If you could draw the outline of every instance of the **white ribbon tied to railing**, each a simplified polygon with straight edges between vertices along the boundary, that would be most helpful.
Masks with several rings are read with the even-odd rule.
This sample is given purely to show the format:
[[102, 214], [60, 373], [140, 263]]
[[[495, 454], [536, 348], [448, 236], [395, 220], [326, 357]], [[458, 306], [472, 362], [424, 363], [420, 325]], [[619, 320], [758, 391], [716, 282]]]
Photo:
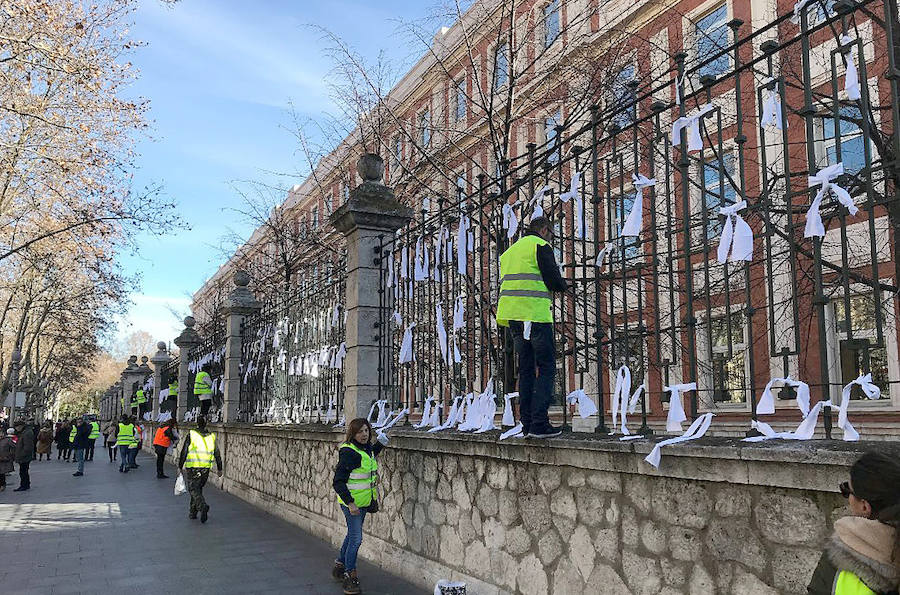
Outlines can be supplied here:
[[579, 239], [584, 239], [584, 229], [583, 200], [579, 191], [580, 180], [582, 173], [577, 171], [571, 177], [568, 191], [561, 193], [559, 197], [562, 202], [566, 203], [570, 200], [574, 200], [575, 232], [575, 237]]
[[441, 303], [437, 303], [435, 306], [436, 328], [441, 355], [442, 359], [445, 363], [449, 363], [448, 343]]
[[602, 271], [605, 265], [605, 261], [607, 256], [614, 248], [614, 243], [608, 243], [598, 252], [593, 265]]
[[871, 373], [860, 376], [843, 387], [841, 397], [841, 402], [839, 408], [838, 427], [843, 430], [843, 441], [859, 441], [859, 434], [848, 420], [848, 411], [851, 390], [854, 385], [859, 385], [868, 400], [876, 400], [880, 398], [881, 394], [880, 388], [872, 382]]
[[502, 208], [503, 222], [503, 226], [507, 231], [507, 235], [508, 239], [512, 239], [518, 230], [518, 219], [514, 211], [515, 204], [504, 203]]
[[507, 393], [504, 397], [504, 408], [501, 423], [502, 427], [507, 427], [514, 426], [516, 422], [513, 413], [511, 403], [511, 399], [518, 397], [519, 393], [514, 391], [513, 393]]
[[697, 386], [696, 382], [692, 382], [663, 387], [665, 391], [670, 392], [669, 411], [667, 417], [666, 429], [670, 432], [677, 432], [683, 430], [682, 424], [687, 418], [683, 407], [682, 396], [684, 392], [693, 391], [697, 390]]
[[462, 396], [456, 396], [452, 401], [450, 410], [444, 423], [428, 430], [429, 433], [436, 432], [453, 427], [457, 423], [460, 404], [463, 398]]
[[[773, 126], [779, 130], [783, 130], [785, 125], [782, 110], [781, 96], [778, 92], [777, 86], [774, 85], [767, 90], [766, 98], [763, 103], [761, 121], [760, 123], [762, 127]], [[772, 82], [772, 79], [768, 79], [767, 84]]]
[[627, 438], [631, 433], [627, 427], [627, 418], [626, 413], [634, 413], [640, 396], [644, 389], [643, 384], [639, 385], [629, 397], [632, 385], [630, 368], [624, 365], [617, 371], [616, 382], [611, 401], [612, 425], [613, 429], [611, 434], [615, 432], [615, 428], [617, 421], [617, 411], [619, 412], [621, 420], [620, 432]]
[[766, 385], [757, 405], [756, 411], [757, 415], [774, 414], [775, 410], [774, 397], [772, 392], [772, 388], [775, 383], [781, 383], [785, 385], [795, 387], [797, 395], [797, 405], [804, 417], [808, 415], [810, 410], [810, 389], [808, 384], [802, 381], [794, 380], [790, 376], [782, 378], [773, 377]]
[[810, 206], [806, 216], [806, 222], [804, 234], [804, 238], [825, 236], [825, 230], [820, 211], [821, 202], [829, 192], [833, 193], [839, 202], [846, 207], [851, 215], [856, 215], [859, 210], [847, 190], [831, 181], [844, 173], [843, 163], [839, 162], [821, 170], [815, 175], [808, 178], [809, 187], [821, 186]]
[[642, 230], [643, 224], [643, 189], [647, 187], [651, 187], [656, 185], [656, 179], [649, 179], [642, 175], [633, 173], [632, 177], [635, 190], [635, 198], [631, 209], [622, 227], [621, 235], [624, 237], [638, 236]]
[[504, 432], [500, 435], [499, 440], [505, 440], [512, 437], [521, 436], [523, 433], [523, 427], [521, 422], [518, 422], [514, 427]]
[[691, 152], [703, 149], [703, 143], [700, 128], [700, 124], [702, 119], [706, 114], [715, 109], [715, 106], [711, 104], [704, 104], [699, 110], [688, 116], [678, 118], [673, 124], [671, 138], [672, 146], [678, 146], [682, 141], [684, 129], [688, 129], [687, 150]]
[[719, 213], [725, 217], [721, 236], [717, 251], [717, 261], [724, 264], [727, 260], [736, 261], [752, 261], [754, 239], [752, 230], [738, 211], [745, 209], [748, 204], [743, 200], [735, 204], [719, 208]]
[[434, 398], [429, 396], [424, 400], [422, 415], [421, 419], [419, 423], [412, 426], [417, 429], [421, 429], [427, 427], [429, 422], [432, 408], [434, 402]]
[[420, 236], [417, 241], [416, 245], [414, 267], [414, 281], [423, 281], [429, 279], [429, 273], [430, 257], [428, 244], [424, 242], [424, 237]]
[[413, 346], [413, 334], [412, 332], [416, 325], [416, 323], [411, 323], [406, 329], [402, 338], [399, 356], [399, 364], [408, 363], [414, 361]]
[[551, 190], [551, 187], [547, 185], [538, 190], [534, 196], [529, 202], [529, 206], [533, 206], [531, 219], [544, 216], [543, 201], [546, 193]]
[[846, 61], [845, 85], [844, 88], [848, 99], [852, 101], [857, 101], [861, 99], [861, 93], [859, 77], [854, 55], [855, 39], [846, 34], [842, 34], [839, 40], [840, 45], [847, 48], [846, 52], [841, 51]]
[[710, 412], [702, 415], [695, 420], [684, 434], [680, 436], [664, 440], [656, 444], [645, 459], [646, 462], [658, 469], [661, 457], [661, 448], [664, 446], [701, 438], [709, 429], [714, 413]]
[[567, 405], [577, 405], [577, 413], [583, 420], [599, 412], [597, 406], [591, 398], [586, 393], [583, 389], [576, 389], [568, 394], [566, 398]]

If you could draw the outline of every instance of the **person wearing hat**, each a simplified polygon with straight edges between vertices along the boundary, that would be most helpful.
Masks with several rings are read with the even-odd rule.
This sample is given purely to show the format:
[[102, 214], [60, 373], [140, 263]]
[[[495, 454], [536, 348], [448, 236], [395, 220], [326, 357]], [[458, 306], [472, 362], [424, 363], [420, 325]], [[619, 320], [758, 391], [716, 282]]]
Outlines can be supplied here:
[[4, 491], [6, 487], [6, 475], [10, 473], [14, 470], [14, 466], [13, 462], [15, 457], [15, 442], [13, 438], [15, 435], [15, 430], [10, 427], [0, 439], [0, 492]]
[[30, 489], [30, 477], [29, 472], [30, 462], [33, 460], [35, 447], [35, 436], [22, 420], [15, 422], [14, 426], [17, 438], [15, 452], [15, 462], [19, 464], [20, 486], [13, 491], [25, 491]]

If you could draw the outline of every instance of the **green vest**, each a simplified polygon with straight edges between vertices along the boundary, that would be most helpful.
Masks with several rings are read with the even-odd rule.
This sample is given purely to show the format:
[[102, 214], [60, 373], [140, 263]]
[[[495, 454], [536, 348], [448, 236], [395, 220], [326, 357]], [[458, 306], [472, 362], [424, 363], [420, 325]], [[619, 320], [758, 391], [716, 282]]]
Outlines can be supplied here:
[[137, 399], [136, 395], [132, 395], [130, 399], [130, 400], [129, 404], [131, 408], [136, 408], [137, 406]]
[[178, 388], [178, 382], [176, 381], [172, 381], [174, 382], [169, 383], [169, 391], [168, 398], [177, 398]]
[[136, 445], [136, 441], [134, 437], [134, 424], [128, 424], [118, 423], [118, 430], [116, 446], [125, 446], [132, 447]]
[[553, 322], [551, 294], [543, 280], [538, 266], [536, 252], [538, 246], [544, 246], [548, 244], [545, 240], [533, 235], [527, 235], [518, 240], [500, 256], [500, 269], [501, 285], [496, 317], [498, 325], [507, 327], [510, 320], [549, 323]]
[[216, 437], [215, 433], [211, 433], [205, 436], [194, 430], [190, 430], [189, 434], [190, 440], [184, 466], [188, 468], [210, 468], [215, 459], [214, 455], [215, 451], [215, 441]]
[[[369, 506], [373, 500], [377, 500], [377, 464], [376, 459], [351, 443], [345, 443], [340, 445], [339, 449], [349, 448], [360, 454], [361, 458], [360, 466], [352, 471], [348, 480], [347, 485], [356, 506], [361, 508]], [[347, 504], [338, 496], [338, 501], [345, 505]]]
[[91, 430], [88, 439], [94, 440], [98, 438], [100, 434], [100, 424], [95, 421], [94, 422], [90, 422], [91, 426]]
[[69, 443], [73, 443], [76, 436], [77, 430], [77, 426], [73, 425], [70, 432], [69, 439]]
[[139, 389], [136, 393], [136, 397], [138, 405], [139, 404], [146, 403], [147, 399], [143, 390]]
[[854, 573], [847, 571], [840, 571], [834, 584], [833, 595], [877, 595], [877, 593], [865, 585]]
[[212, 382], [208, 373], [204, 371], [200, 371], [195, 375], [194, 391], [194, 395], [200, 395], [211, 394], [212, 390]]

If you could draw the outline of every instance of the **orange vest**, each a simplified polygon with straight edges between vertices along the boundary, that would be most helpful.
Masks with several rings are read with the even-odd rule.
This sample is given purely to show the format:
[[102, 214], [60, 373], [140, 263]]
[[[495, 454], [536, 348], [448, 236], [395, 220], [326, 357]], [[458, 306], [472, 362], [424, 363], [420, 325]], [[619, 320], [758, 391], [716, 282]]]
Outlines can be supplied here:
[[171, 440], [169, 437], [165, 436], [165, 432], [168, 428], [168, 426], [157, 428], [157, 430], [154, 439], [153, 444], [163, 446], [167, 448], [171, 445]]

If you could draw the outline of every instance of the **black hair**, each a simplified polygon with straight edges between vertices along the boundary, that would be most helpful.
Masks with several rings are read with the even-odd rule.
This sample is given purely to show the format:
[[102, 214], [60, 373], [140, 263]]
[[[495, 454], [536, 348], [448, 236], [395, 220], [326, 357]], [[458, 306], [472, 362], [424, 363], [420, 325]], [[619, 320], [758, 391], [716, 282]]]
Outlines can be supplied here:
[[880, 452], [870, 451], [865, 453], [851, 466], [850, 475], [853, 492], [856, 497], [868, 501], [872, 510], [872, 518], [895, 528], [895, 540], [892, 555], [892, 560], [897, 568], [900, 569], [900, 489], [900, 463], [896, 458]]
[[198, 416], [197, 421], [196, 420], [198, 430], [204, 431], [207, 427], [207, 421], [205, 417], [201, 415], [202, 416]]
[[528, 231], [538, 233], [545, 229], [552, 229], [552, 223], [548, 217], [540, 216], [530, 220]]

